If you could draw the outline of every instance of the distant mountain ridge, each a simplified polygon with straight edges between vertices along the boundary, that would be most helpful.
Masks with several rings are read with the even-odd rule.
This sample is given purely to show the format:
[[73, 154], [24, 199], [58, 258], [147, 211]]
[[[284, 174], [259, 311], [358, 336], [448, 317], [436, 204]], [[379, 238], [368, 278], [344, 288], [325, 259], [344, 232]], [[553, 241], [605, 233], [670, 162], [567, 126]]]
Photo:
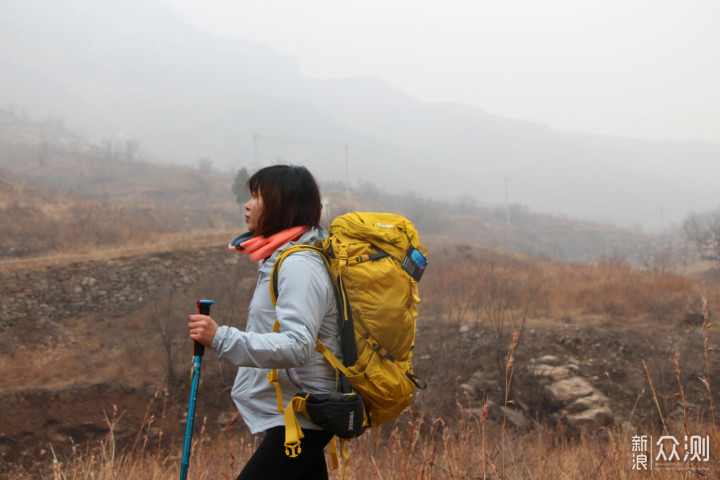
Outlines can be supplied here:
[[303, 77], [294, 58], [251, 42], [210, 36], [182, 22], [163, 3], [135, 0], [112, 4], [81, 0], [72, 2], [28, 0], [7, 5], [0, 21], [0, 82], [0, 105], [12, 105], [38, 116], [60, 116], [91, 139], [110, 138], [118, 132], [140, 140], [144, 154], [166, 161], [189, 163], [209, 157], [217, 167], [233, 169], [282, 161], [308, 165], [320, 178], [347, 181], [354, 185], [369, 182], [391, 192], [411, 191], [433, 198], [471, 197], [483, 204], [498, 205], [508, 201], [527, 205], [533, 210], [590, 220], [657, 228], [681, 221], [689, 211], [715, 208], [719, 202], [714, 183], [720, 176], [720, 145], [697, 142], [654, 142], [560, 132], [538, 124], [500, 117], [466, 105], [423, 102], [376, 78], [320, 80]]

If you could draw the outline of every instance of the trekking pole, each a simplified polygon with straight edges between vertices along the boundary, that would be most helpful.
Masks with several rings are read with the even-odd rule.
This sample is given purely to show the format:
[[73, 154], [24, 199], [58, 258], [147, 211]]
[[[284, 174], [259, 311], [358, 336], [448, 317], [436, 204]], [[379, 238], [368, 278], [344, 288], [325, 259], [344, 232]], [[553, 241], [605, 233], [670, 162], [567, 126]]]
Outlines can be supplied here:
[[[196, 403], [201, 369], [201, 363], [204, 352], [204, 345], [196, 341], [194, 343], [194, 351], [192, 375], [191, 390], [187, 418], [186, 428], [181, 466], [180, 480], [186, 480], [191, 450], [192, 437]], [[210, 300], [197, 300], [196, 303], [199, 314], [206, 315], [210, 315], [210, 308], [214, 301]]]

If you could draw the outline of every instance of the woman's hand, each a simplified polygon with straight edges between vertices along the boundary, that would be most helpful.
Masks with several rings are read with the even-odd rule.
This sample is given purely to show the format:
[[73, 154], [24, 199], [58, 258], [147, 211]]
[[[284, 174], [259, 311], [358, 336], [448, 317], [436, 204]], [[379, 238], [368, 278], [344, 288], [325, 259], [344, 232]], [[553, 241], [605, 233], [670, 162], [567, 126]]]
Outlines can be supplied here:
[[196, 314], [188, 316], [190, 320], [189, 327], [189, 335], [191, 339], [207, 347], [211, 347], [215, 335], [218, 329], [218, 324], [210, 317], [205, 315]]

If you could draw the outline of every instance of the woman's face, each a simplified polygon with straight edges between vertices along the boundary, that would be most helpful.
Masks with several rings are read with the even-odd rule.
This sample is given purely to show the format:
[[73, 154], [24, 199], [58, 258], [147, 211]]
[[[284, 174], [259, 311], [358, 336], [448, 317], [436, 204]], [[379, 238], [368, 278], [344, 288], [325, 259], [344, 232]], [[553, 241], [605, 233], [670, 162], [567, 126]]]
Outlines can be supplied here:
[[257, 228], [263, 212], [263, 201], [258, 191], [257, 193], [253, 194], [251, 199], [246, 203], [244, 207], [246, 211], [245, 219], [249, 231], [254, 232]]

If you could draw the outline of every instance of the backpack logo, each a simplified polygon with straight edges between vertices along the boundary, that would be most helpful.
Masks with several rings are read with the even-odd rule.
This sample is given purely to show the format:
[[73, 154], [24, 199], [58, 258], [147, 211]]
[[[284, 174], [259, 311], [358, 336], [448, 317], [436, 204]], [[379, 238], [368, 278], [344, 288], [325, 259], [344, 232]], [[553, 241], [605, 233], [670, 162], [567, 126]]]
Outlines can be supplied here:
[[354, 411], [351, 411], [349, 415], [347, 428], [348, 432], [352, 432], [354, 429]]

